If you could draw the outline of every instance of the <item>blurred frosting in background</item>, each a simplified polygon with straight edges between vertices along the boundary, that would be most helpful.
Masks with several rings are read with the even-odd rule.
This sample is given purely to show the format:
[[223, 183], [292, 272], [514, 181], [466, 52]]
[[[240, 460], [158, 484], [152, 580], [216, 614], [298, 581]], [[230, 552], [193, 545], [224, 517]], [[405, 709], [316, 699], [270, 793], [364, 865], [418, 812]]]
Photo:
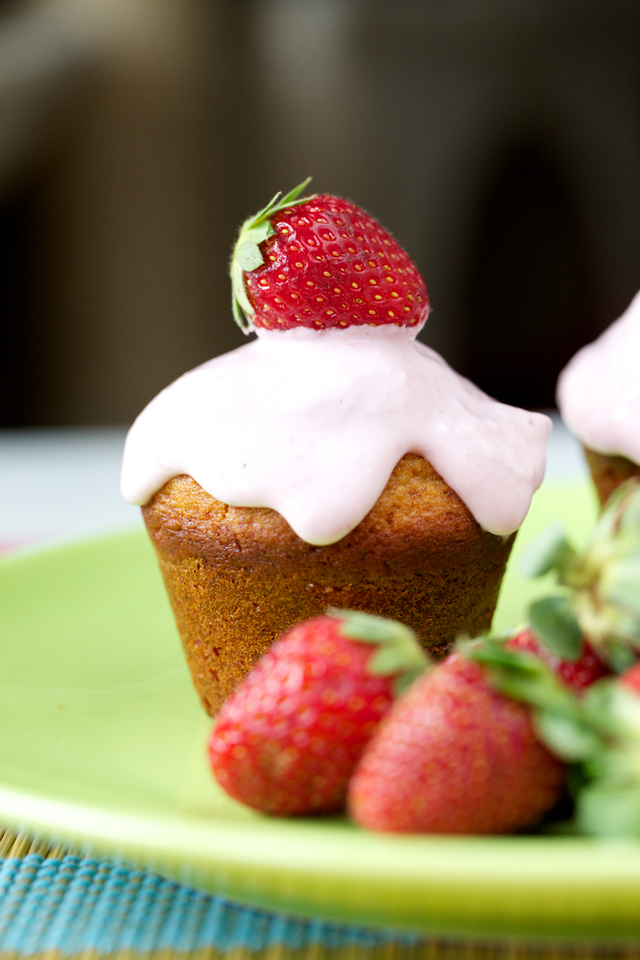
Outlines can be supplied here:
[[485, 390], [503, 401], [530, 407], [552, 407], [556, 376], [572, 355], [620, 314], [640, 285], [640, 4], [629, 0], [353, 0], [0, 0], [0, 427], [128, 423], [160, 388], [189, 368], [244, 341], [231, 319], [227, 259], [238, 224], [279, 189], [287, 190], [312, 173], [314, 190], [344, 195], [370, 210], [406, 247], [425, 276], [434, 310], [421, 337]]

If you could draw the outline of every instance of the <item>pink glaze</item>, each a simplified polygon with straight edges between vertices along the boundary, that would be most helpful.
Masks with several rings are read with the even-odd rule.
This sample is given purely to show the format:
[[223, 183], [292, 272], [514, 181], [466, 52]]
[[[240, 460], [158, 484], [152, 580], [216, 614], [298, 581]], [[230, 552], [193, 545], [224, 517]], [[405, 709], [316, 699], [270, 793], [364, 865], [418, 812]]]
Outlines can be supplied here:
[[624, 314], [616, 321], [596, 340], [579, 351], [560, 374], [557, 390], [557, 402], [565, 423], [584, 445], [602, 454], [622, 455], [636, 463], [640, 463], [640, 292]]
[[467, 505], [481, 526], [494, 534], [508, 535], [520, 526], [544, 474], [546, 440], [552, 424], [546, 416], [497, 403], [452, 370], [436, 352], [414, 340], [416, 331], [392, 325], [328, 330], [259, 331], [258, 339], [189, 372], [161, 392], [137, 418], [126, 440], [121, 489], [126, 500], [142, 505], [171, 477], [187, 473], [217, 500], [236, 506], [266, 506], [278, 511], [304, 541], [322, 546], [341, 539], [363, 519], [380, 496], [395, 465], [406, 452], [424, 456]]

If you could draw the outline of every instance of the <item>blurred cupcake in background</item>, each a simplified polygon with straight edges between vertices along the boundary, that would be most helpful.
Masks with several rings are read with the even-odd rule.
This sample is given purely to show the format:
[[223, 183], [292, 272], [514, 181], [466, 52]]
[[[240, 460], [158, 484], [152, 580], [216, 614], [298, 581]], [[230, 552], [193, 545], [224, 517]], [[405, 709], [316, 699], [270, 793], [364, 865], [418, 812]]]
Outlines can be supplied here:
[[640, 474], [640, 293], [638, 293], [624, 314], [593, 342], [582, 348], [570, 361], [560, 375], [557, 388], [557, 404], [564, 422], [582, 444], [601, 505], [605, 504], [613, 491], [629, 477]]

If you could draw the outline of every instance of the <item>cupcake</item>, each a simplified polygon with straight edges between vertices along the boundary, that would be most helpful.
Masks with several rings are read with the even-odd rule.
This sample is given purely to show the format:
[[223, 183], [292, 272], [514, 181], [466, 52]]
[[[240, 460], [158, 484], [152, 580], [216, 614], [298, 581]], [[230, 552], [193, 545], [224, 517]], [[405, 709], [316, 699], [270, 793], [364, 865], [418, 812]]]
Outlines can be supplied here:
[[278, 635], [298, 622], [324, 612], [329, 605], [369, 612], [407, 622], [432, 656], [444, 656], [457, 634], [488, 630], [513, 538], [543, 477], [549, 418], [497, 403], [453, 371], [436, 353], [414, 339], [428, 315], [427, 289], [407, 255], [379, 224], [352, 204], [324, 194], [299, 201], [295, 192], [271, 204], [243, 226], [233, 257], [234, 315], [244, 330], [255, 330], [257, 339], [182, 376], [146, 406], [127, 435], [121, 486], [125, 498], [142, 506], [198, 694], [211, 715]]
[[582, 444], [601, 505], [605, 503], [614, 489], [631, 476], [640, 475], [640, 376], [638, 372], [640, 353], [640, 294], [637, 294], [625, 313], [596, 340], [579, 351], [560, 374], [557, 389], [557, 403], [564, 422]]

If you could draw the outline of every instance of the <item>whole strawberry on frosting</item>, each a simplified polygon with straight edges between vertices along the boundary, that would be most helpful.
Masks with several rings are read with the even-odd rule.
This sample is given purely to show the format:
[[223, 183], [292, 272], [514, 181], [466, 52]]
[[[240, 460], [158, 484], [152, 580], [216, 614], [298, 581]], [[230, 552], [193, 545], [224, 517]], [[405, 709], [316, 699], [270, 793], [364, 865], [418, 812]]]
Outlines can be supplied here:
[[309, 178], [281, 199], [278, 193], [266, 207], [243, 224], [232, 257], [233, 312], [237, 323], [246, 333], [255, 328], [288, 330], [303, 326], [317, 330], [368, 325], [394, 325], [419, 328], [427, 318], [429, 303], [424, 281], [406, 253], [389, 233], [374, 219], [355, 205], [338, 197], [323, 194], [297, 199], [309, 182]]

